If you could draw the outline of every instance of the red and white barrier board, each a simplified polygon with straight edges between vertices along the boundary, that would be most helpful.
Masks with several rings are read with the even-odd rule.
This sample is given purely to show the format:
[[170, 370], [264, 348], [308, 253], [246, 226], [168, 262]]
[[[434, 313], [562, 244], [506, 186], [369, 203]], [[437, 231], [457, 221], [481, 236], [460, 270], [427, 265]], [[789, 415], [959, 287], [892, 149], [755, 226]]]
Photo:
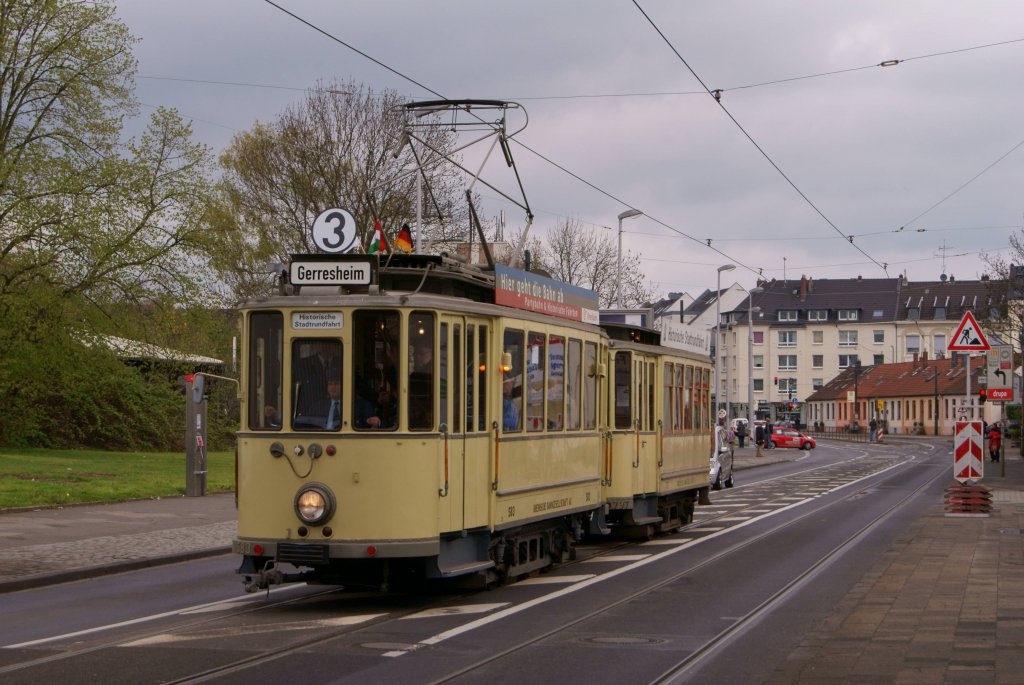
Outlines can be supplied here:
[[962, 483], [980, 480], [983, 476], [983, 423], [979, 421], [957, 421], [955, 425], [954, 440], [954, 464], [953, 473], [956, 480]]

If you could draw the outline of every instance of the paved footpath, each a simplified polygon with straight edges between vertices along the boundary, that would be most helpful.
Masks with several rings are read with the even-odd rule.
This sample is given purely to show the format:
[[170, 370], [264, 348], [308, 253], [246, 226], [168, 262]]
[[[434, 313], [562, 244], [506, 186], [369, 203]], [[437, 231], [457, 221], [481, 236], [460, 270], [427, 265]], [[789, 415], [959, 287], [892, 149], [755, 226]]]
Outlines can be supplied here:
[[[1024, 459], [1008, 454], [1005, 477], [999, 475], [998, 465], [987, 463], [984, 484], [993, 491], [993, 510], [990, 519], [946, 518], [940, 501], [914, 522], [830, 614], [779, 667], [769, 683], [806, 685], [888, 683], [917, 683], [1024, 684]], [[236, 530], [233, 494], [220, 494], [196, 498], [183, 497], [0, 514], [0, 593], [227, 552]], [[771, 450], [758, 459], [751, 448], [737, 450], [736, 470], [805, 457], [799, 450]]]

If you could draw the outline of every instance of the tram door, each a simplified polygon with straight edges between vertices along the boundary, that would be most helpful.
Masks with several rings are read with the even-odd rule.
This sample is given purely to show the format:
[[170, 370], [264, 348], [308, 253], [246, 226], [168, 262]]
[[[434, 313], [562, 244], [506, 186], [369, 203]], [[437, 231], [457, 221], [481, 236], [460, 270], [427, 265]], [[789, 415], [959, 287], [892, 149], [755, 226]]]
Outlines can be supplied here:
[[655, 358], [637, 354], [633, 354], [634, 416], [636, 467], [634, 471], [634, 493], [652, 493], [657, 491], [659, 472], [657, 462], [658, 439], [655, 423]]
[[489, 394], [493, 373], [489, 363], [491, 326], [487, 320], [460, 316], [443, 316], [440, 325], [440, 403], [442, 430], [447, 429], [448, 435], [449, 493], [440, 501], [441, 530], [463, 530], [487, 525], [488, 506], [490, 493], [490, 434], [492, 418], [489, 407]]

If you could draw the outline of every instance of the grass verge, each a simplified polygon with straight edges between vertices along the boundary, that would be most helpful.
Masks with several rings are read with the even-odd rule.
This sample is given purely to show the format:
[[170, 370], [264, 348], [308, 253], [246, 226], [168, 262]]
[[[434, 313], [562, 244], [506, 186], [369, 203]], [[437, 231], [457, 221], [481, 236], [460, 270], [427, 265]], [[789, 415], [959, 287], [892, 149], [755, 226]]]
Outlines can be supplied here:
[[[111, 452], [88, 450], [0, 449], [0, 510], [30, 507], [50, 507], [70, 504], [107, 502], [183, 495], [185, 491], [185, 457], [183, 453], [137, 452]], [[234, 490], [234, 452], [225, 451], [208, 453], [207, 493]]]

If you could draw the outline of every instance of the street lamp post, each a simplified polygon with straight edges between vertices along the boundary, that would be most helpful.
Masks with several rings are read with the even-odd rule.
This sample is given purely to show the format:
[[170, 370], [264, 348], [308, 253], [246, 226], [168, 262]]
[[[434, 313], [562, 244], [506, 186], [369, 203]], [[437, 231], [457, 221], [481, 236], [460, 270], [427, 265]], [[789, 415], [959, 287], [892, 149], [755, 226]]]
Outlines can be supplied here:
[[748, 305], [748, 423], [747, 430], [748, 434], [752, 436], [754, 427], [753, 391], [753, 314], [761, 311], [759, 307], [753, 307], [753, 295], [763, 292], [763, 288], [755, 287], [748, 291], [749, 300]]
[[[721, 345], [720, 329], [721, 325], [720, 310], [721, 274], [724, 271], [730, 271], [736, 269], [735, 265], [730, 263], [718, 267], [717, 272], [716, 297], [716, 320], [714, 345], [715, 349], [715, 372], [716, 394], [716, 407], [721, 408], [722, 403], [718, 396], [718, 392], [721, 388], [721, 382], [718, 375], [718, 371], [720, 367], [718, 361], [721, 356], [719, 348]], [[728, 388], [726, 384], [725, 395], [725, 399], [728, 403]]]
[[640, 210], [634, 209], [630, 209], [622, 212], [618, 216], [618, 239], [617, 262], [616, 304], [616, 308], [621, 310], [622, 304], [621, 298], [622, 276], [622, 223], [624, 219], [635, 217], [644, 214]]

